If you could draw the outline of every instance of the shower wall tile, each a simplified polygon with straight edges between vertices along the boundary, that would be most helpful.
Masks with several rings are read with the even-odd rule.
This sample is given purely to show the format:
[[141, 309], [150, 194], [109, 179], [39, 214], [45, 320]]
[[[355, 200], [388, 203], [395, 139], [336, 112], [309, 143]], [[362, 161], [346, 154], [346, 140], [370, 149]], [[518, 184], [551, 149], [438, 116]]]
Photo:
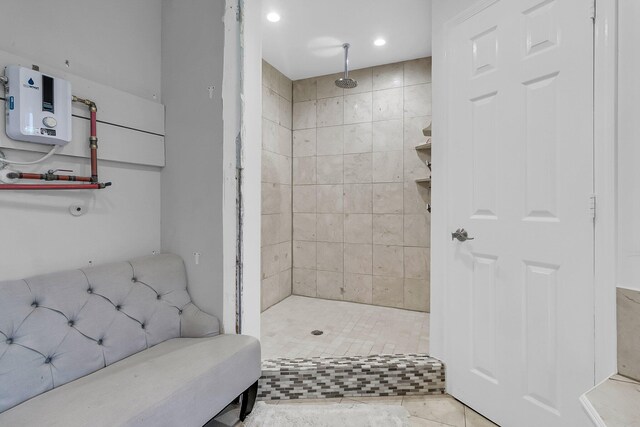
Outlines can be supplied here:
[[426, 207], [430, 200], [430, 189], [424, 186], [418, 185], [412, 180], [404, 182], [404, 194], [403, 198], [404, 204], [404, 214], [413, 214], [428, 213]]
[[404, 164], [405, 180], [410, 181], [414, 181], [419, 178], [431, 176], [431, 172], [427, 165], [430, 160], [430, 155], [426, 152], [413, 149], [406, 149], [404, 152]]
[[343, 295], [344, 277], [343, 273], [324, 271], [317, 271], [317, 296], [321, 298], [336, 300], [343, 300]]
[[280, 96], [278, 106], [278, 123], [283, 127], [288, 129], [292, 129], [292, 105], [291, 101], [284, 98]]
[[270, 183], [262, 183], [261, 198], [262, 196], [262, 214], [275, 214], [281, 212], [282, 199], [281, 188], [282, 187], [280, 184]]
[[326, 155], [342, 155], [344, 148], [344, 137], [343, 126], [334, 126], [330, 127], [317, 128], [317, 155], [321, 156]]
[[314, 270], [316, 269], [317, 257], [317, 242], [301, 241], [293, 241], [293, 248], [295, 255], [293, 259], [293, 267], [298, 268]]
[[344, 300], [367, 304], [372, 304], [372, 278], [371, 274], [359, 274], [345, 273], [344, 278]]
[[275, 68], [263, 61], [262, 177], [262, 213], [261, 236], [261, 305], [262, 311], [292, 294], [292, 190], [291, 184], [292, 166], [292, 82]]
[[372, 213], [372, 184], [344, 184], [344, 213]]
[[344, 243], [344, 271], [348, 273], [354, 273], [368, 275], [372, 275], [373, 252], [373, 248], [371, 244], [354, 244]]
[[316, 213], [316, 186], [312, 185], [294, 185], [293, 190], [293, 213]]
[[365, 92], [360, 94], [346, 95], [344, 97], [344, 124], [350, 124], [367, 122], [371, 122], [372, 118], [372, 92]]
[[372, 244], [373, 226], [373, 214], [344, 214], [344, 243], [359, 243], [363, 244], [367, 243]]
[[416, 247], [404, 247], [404, 274], [405, 278], [416, 279], [426, 279], [429, 274], [429, 259], [430, 251], [428, 248]]
[[320, 185], [316, 186], [317, 190], [317, 213], [343, 213], [344, 211], [343, 202], [344, 186], [341, 184], [337, 185]]
[[317, 297], [317, 271], [314, 269], [309, 269], [293, 268], [293, 281], [292, 285], [294, 294], [311, 297]]
[[317, 100], [317, 82], [315, 78], [310, 78], [293, 82], [293, 103], [308, 101]]
[[280, 234], [281, 214], [263, 214], [261, 217], [262, 221], [261, 234], [261, 246], [264, 247], [275, 244], [280, 243]]
[[358, 83], [357, 87], [349, 90], [345, 90], [345, 94], [350, 95], [359, 93], [370, 92], [372, 91], [372, 79], [373, 71], [371, 67], [366, 69], [362, 69], [349, 72], [349, 77], [355, 79]]
[[429, 311], [430, 307], [430, 288], [424, 285], [424, 279], [410, 279], [404, 278], [404, 308], [419, 311]]
[[344, 160], [342, 155], [332, 155], [328, 156], [317, 156], [317, 184], [339, 184], [343, 183], [343, 168]]
[[430, 213], [424, 214], [408, 214], [404, 215], [404, 245], [408, 246], [423, 247], [430, 247], [430, 229], [429, 225], [430, 221]]
[[262, 105], [263, 117], [275, 123], [279, 123], [279, 97], [275, 91], [269, 88], [263, 87], [262, 100]]
[[423, 129], [427, 127], [431, 122], [431, 115], [426, 116], [405, 117], [404, 122], [404, 149], [414, 149], [414, 147], [425, 142], [425, 138], [423, 134]]
[[[429, 310], [429, 271], [430, 215], [427, 211], [430, 195], [428, 186], [415, 184], [415, 179], [428, 176], [429, 153], [414, 150], [416, 146], [427, 141], [421, 130], [431, 123], [431, 58], [420, 59], [353, 71], [349, 75], [359, 82], [355, 89], [338, 89], [333, 82], [342, 74], [316, 77], [294, 82], [292, 86], [293, 108], [293, 236], [293, 291], [302, 295], [425, 311]], [[268, 187], [267, 192], [278, 200], [264, 200], [264, 205], [269, 212], [285, 206], [284, 200], [291, 183], [274, 171], [272, 179], [280, 191]], [[288, 137], [267, 129], [265, 147], [272, 147], [274, 152], [285, 157], [288, 153], [282, 142]], [[279, 108], [277, 123], [284, 123], [284, 110]], [[284, 163], [277, 159], [267, 159], [267, 165]]]
[[[293, 185], [316, 184], [316, 157], [315, 156], [311, 157], [307, 157], [293, 158]], [[263, 171], [264, 169], [264, 163], [263, 165]]]
[[316, 129], [307, 129], [301, 130], [293, 131], [293, 157], [301, 157], [314, 156], [317, 154], [316, 143], [317, 139], [316, 134]]
[[312, 213], [293, 213], [293, 240], [312, 241], [316, 241], [316, 214]]
[[352, 154], [344, 155], [344, 183], [368, 183], [372, 182], [372, 153], [363, 153], [361, 154]]
[[405, 117], [414, 117], [427, 115], [431, 115], [431, 102], [430, 102], [432, 91], [430, 82], [429, 84], [424, 84], [412, 86], [406, 86], [404, 89], [404, 113]]
[[373, 244], [373, 275], [376, 276], [397, 277], [402, 278], [404, 275], [403, 246], [390, 246]]
[[349, 125], [344, 125], [344, 154], [349, 154], [366, 153], [372, 151], [372, 124], [370, 123], [365, 123]]
[[403, 245], [403, 216], [395, 214], [374, 214], [373, 217], [373, 236], [372, 234], [373, 243], [377, 245]]
[[425, 83], [431, 83], [431, 68], [432, 62], [430, 57], [428, 58], [422, 58], [410, 61], [404, 62], [404, 84], [407, 86]]
[[317, 101], [317, 127], [335, 126], [343, 124], [344, 116], [343, 96], [323, 99]]
[[317, 106], [316, 101], [305, 101], [303, 102], [298, 102], [293, 104], [293, 130], [307, 129], [316, 127], [316, 122]]
[[394, 88], [396, 89], [391, 89], [376, 91], [373, 92], [373, 121], [389, 120], [396, 119], [403, 119], [403, 88]]
[[403, 169], [403, 151], [388, 151], [384, 152], [373, 152], [372, 177], [373, 182], [402, 182], [404, 174]]
[[373, 70], [373, 90], [378, 91], [384, 89], [402, 87], [404, 84], [404, 63], [395, 63], [374, 67]]
[[395, 151], [403, 149], [403, 119], [396, 119], [394, 120], [389, 120], [373, 122], [372, 133], [373, 151]]
[[372, 300], [373, 304], [391, 307], [402, 308], [404, 305], [404, 280], [401, 278], [387, 277], [373, 276], [372, 281]]
[[340, 272], [344, 272], [344, 262], [343, 243], [317, 242], [317, 265], [315, 269], [325, 271]]
[[403, 183], [375, 183], [373, 186], [373, 213], [378, 214], [399, 214], [403, 213]]
[[343, 230], [344, 224], [344, 218], [343, 214], [317, 214], [317, 242], [334, 242], [336, 243], [344, 241], [344, 234]]
[[281, 73], [277, 73], [279, 74], [278, 81], [278, 91], [277, 89], [278, 94], [288, 101], [291, 106], [292, 104], [292, 89], [293, 83], [291, 80]]
[[317, 99], [321, 99], [342, 96], [344, 95], [344, 89], [340, 88], [335, 85], [335, 80], [343, 76], [340, 72], [335, 74], [319, 77], [317, 79]]
[[618, 287], [617, 290], [617, 350], [618, 370], [620, 374], [640, 381], [640, 291]]

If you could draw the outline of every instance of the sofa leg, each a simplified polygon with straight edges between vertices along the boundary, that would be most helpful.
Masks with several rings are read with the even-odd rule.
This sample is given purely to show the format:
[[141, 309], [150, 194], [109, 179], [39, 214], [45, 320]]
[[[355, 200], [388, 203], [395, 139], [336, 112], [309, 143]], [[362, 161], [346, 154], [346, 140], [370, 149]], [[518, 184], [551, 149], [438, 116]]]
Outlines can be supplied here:
[[240, 421], [244, 421], [247, 415], [250, 414], [254, 406], [256, 400], [258, 388], [258, 380], [253, 385], [243, 392], [242, 396], [242, 400], [240, 414]]

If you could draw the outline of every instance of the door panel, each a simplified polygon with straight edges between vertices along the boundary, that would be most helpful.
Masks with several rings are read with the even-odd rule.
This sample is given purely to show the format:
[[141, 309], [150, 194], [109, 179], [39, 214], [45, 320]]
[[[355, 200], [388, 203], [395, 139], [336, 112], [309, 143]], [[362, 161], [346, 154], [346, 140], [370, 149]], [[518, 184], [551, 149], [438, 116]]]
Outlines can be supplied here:
[[588, 423], [578, 399], [593, 383], [594, 354], [593, 291], [593, 221], [587, 208], [593, 189], [593, 25], [590, 14], [591, 0], [494, 0], [449, 24], [447, 33], [448, 145], [448, 215], [451, 232], [463, 226], [475, 240], [450, 242], [447, 264], [447, 376], [448, 388], [453, 395], [504, 426], [582, 427]]

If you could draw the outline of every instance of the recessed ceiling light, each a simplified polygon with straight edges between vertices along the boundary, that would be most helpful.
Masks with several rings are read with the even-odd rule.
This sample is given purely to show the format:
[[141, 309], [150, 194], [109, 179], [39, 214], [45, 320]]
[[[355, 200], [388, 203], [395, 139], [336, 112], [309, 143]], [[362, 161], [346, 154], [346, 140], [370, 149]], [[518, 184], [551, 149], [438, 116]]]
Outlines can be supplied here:
[[268, 21], [276, 23], [275, 22], [281, 21], [280, 20], [281, 18], [279, 14], [275, 12], [270, 12], [272, 13], [267, 14], [267, 17]]
[[375, 40], [374, 43], [375, 46], [384, 46], [386, 44], [386, 40], [382, 38], [379, 38]]

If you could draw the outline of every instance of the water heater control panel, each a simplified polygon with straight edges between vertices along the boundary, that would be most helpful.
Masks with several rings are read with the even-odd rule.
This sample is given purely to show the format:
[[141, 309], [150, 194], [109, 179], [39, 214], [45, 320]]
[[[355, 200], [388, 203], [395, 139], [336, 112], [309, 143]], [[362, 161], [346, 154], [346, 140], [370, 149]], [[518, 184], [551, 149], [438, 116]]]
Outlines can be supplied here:
[[8, 80], [7, 90], [5, 94], [6, 102], [6, 133], [8, 137], [15, 140], [54, 145], [64, 145], [72, 140], [72, 92], [70, 82], [43, 74], [38, 71], [23, 67], [12, 65], [5, 68], [5, 75]]

